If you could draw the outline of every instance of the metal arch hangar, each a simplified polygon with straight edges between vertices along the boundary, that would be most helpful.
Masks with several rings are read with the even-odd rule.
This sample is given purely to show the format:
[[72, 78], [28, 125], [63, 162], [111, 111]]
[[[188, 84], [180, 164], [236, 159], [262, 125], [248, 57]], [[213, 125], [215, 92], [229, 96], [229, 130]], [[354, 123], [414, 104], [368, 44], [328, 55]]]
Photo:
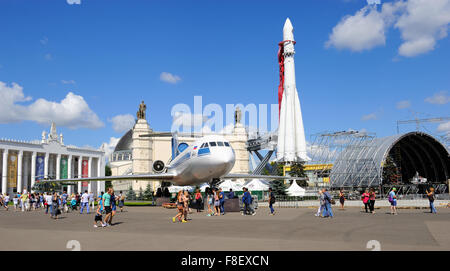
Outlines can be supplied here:
[[330, 183], [332, 187], [374, 187], [388, 184], [389, 180], [383, 180], [383, 170], [388, 158], [388, 156], [398, 170], [401, 184], [408, 184], [413, 176], [418, 172], [420, 176], [427, 178], [428, 183], [442, 184], [447, 182], [450, 176], [450, 162], [449, 151], [439, 140], [428, 134], [421, 132], [408, 132], [410, 133], [401, 134], [360, 142], [356, 145], [351, 145], [342, 151], [336, 159], [330, 174]]

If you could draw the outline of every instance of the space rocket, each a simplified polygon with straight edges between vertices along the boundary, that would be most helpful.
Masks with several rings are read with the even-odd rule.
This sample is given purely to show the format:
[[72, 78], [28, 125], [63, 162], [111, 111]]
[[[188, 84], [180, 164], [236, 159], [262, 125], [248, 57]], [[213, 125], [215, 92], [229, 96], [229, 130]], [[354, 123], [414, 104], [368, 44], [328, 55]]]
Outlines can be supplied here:
[[291, 21], [287, 17], [283, 30], [283, 41], [279, 43], [278, 59], [280, 70], [280, 83], [278, 91], [279, 109], [279, 125], [278, 129], [277, 162], [289, 163], [306, 161], [310, 160], [306, 151], [306, 143], [300, 103], [296, 86], [294, 56], [295, 52], [294, 47], [295, 43], [293, 32], [293, 27]]

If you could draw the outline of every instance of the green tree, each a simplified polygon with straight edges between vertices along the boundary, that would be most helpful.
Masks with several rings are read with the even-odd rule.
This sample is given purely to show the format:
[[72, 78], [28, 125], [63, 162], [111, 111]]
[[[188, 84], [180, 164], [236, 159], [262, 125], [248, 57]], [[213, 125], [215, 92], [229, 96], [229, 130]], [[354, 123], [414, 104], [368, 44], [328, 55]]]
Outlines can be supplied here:
[[136, 194], [132, 188], [132, 186], [130, 186], [126, 194], [127, 201], [128, 200], [136, 200]]
[[[270, 184], [273, 191], [276, 195], [286, 195], [286, 190], [287, 188], [284, 182], [284, 180], [272, 180]], [[265, 167], [262, 173], [264, 175], [268, 175], [283, 176], [283, 164], [279, 163], [271, 162], [271, 166], [273, 167], [273, 173], [269, 172]]]
[[153, 198], [153, 193], [152, 189], [150, 185], [150, 183], [148, 183], [145, 190], [144, 189], [143, 196], [144, 200], [152, 200]]

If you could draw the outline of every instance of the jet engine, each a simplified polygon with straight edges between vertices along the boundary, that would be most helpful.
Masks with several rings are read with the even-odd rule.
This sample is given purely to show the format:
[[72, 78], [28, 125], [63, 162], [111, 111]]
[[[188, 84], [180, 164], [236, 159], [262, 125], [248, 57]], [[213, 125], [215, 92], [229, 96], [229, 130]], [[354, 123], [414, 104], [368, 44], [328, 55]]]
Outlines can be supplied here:
[[155, 173], [161, 173], [165, 170], [165, 166], [164, 162], [160, 160], [156, 160], [153, 164], [152, 168]]

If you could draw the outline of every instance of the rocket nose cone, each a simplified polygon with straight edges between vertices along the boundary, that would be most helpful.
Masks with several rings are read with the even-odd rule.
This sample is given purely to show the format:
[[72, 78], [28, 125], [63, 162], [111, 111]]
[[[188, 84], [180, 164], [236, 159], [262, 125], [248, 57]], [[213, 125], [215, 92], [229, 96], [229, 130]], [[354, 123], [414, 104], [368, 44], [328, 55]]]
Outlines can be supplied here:
[[293, 29], [292, 23], [291, 22], [289, 18], [287, 18], [285, 22], [284, 27], [283, 29], [285, 30], [289, 30]]
[[286, 40], [294, 40], [293, 31], [293, 27], [291, 22], [289, 18], [287, 18], [285, 24], [284, 23], [283, 34], [283, 39]]

